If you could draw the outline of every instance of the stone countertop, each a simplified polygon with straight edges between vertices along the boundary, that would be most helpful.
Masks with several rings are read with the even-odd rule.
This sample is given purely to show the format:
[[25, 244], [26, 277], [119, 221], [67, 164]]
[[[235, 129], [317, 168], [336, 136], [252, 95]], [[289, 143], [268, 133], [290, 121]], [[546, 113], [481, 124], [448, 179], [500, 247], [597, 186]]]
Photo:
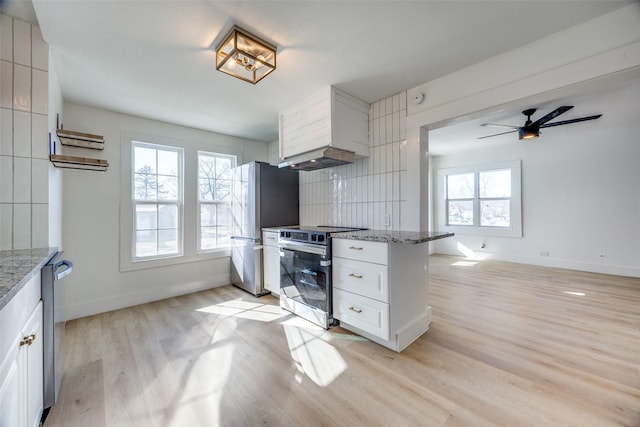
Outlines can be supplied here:
[[427, 231], [423, 232], [401, 231], [371, 230], [362, 230], [360, 231], [345, 232], [332, 234], [332, 238], [365, 241], [393, 243], [418, 244], [453, 236], [455, 235], [451, 232], [439, 232]]
[[59, 249], [55, 247], [46, 248], [0, 251], [0, 311], [22, 288], [46, 263]]

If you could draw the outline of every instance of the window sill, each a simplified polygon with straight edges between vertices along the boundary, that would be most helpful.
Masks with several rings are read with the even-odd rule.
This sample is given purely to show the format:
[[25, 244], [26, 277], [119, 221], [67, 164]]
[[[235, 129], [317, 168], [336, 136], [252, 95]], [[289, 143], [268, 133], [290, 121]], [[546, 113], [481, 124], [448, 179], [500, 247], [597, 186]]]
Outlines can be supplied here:
[[196, 262], [206, 261], [216, 259], [223, 258], [231, 256], [231, 250], [227, 248], [209, 252], [197, 254], [192, 254], [179, 256], [133, 261], [128, 261], [121, 260], [119, 272], [125, 272], [164, 267], [174, 265], [178, 265]]

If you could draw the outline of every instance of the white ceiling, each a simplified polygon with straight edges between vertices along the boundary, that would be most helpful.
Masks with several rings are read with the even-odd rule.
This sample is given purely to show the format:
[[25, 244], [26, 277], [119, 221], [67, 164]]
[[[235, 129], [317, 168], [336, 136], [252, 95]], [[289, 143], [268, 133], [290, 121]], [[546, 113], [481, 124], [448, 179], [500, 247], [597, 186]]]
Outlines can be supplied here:
[[[65, 100], [192, 127], [265, 141], [277, 140], [277, 113], [327, 85], [333, 85], [367, 102], [373, 102], [606, 13], [631, 2], [614, 0], [568, 1], [259, 1], [122, 0], [118, 1], [34, 0], [34, 7], [44, 38], [49, 44]], [[255, 86], [215, 71], [213, 49], [233, 23], [237, 24], [278, 46], [278, 69]], [[519, 124], [521, 120], [502, 116], [490, 120]]]

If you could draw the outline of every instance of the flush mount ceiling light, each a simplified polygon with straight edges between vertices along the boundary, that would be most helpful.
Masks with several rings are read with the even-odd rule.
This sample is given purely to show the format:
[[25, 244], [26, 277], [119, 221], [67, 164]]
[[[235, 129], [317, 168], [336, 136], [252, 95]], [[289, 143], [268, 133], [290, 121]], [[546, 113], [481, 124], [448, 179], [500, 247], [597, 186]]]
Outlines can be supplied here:
[[216, 69], [245, 81], [255, 84], [261, 80], [276, 69], [276, 47], [242, 29], [235, 25], [216, 49]]

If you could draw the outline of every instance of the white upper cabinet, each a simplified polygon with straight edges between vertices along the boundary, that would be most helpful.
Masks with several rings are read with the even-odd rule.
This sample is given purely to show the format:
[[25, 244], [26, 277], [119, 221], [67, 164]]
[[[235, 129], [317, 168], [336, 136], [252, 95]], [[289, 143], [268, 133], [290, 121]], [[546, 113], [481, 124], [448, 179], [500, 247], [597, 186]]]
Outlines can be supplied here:
[[333, 87], [328, 87], [279, 114], [279, 154], [281, 160], [317, 149], [327, 147], [333, 147], [354, 152], [358, 156], [369, 156], [368, 127], [368, 121], [369, 105]]

